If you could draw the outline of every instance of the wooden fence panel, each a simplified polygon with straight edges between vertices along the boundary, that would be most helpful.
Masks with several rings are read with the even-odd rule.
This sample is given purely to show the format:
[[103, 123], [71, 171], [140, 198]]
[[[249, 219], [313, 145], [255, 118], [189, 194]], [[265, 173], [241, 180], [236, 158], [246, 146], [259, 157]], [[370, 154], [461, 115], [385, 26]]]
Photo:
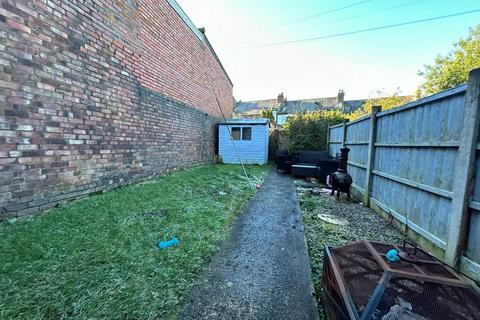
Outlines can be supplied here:
[[[392, 216], [401, 228], [408, 232], [408, 235], [441, 259], [480, 279], [480, 139], [477, 131], [471, 128], [475, 122], [470, 118], [478, 116], [475, 110], [478, 81], [479, 70], [471, 72], [470, 91], [465, 85], [422, 99], [407, 104], [401, 107], [375, 114], [346, 124], [346, 137], [339, 136], [342, 132], [341, 125], [331, 129], [330, 134], [335, 136], [336, 141], [344, 141], [350, 149], [348, 170], [354, 181], [353, 187], [365, 198], [369, 198], [365, 202], [385, 216]], [[463, 201], [459, 198], [454, 198], [454, 194], [462, 195], [461, 191], [468, 187], [469, 179], [455, 179], [457, 173], [466, 178], [470, 175], [468, 167], [474, 166], [468, 155], [468, 144], [471, 139], [465, 139], [465, 134], [477, 140], [474, 186], [471, 201]], [[468, 232], [466, 243], [462, 244], [462, 235], [466, 233], [453, 228], [462, 228], [462, 222], [468, 214], [469, 224], [466, 228]], [[337, 145], [329, 144], [330, 155], [335, 155]], [[460, 212], [468, 207], [467, 214]], [[368, 141], [373, 146], [369, 150]], [[460, 253], [465, 254], [457, 259]], [[463, 249], [456, 248], [463, 245]]]
[[480, 151], [477, 146], [475, 169], [476, 174], [474, 181], [473, 193], [469, 204], [471, 216], [470, 217], [470, 223], [468, 235], [467, 248], [466, 253], [467, 257], [475, 261], [480, 265]]
[[473, 190], [469, 205], [470, 215], [470, 223], [468, 231], [467, 247], [466, 249], [465, 258], [463, 261], [464, 272], [480, 274], [480, 133], [477, 136], [477, 145], [475, 167], [475, 172]]
[[455, 165], [459, 139], [463, 118], [463, 109], [465, 89], [452, 91], [450, 95], [437, 99], [428, 99], [424, 102], [419, 101], [395, 112], [387, 112], [378, 114], [375, 149], [375, 157], [373, 163], [372, 201], [382, 207], [387, 207], [402, 223], [441, 249], [446, 249], [447, 227], [450, 213], [453, 182], [452, 169]]
[[368, 148], [370, 124], [370, 117], [368, 116], [346, 124], [346, 135], [345, 144], [350, 149], [348, 165], [348, 170], [354, 181], [353, 187], [364, 193], [365, 188], [368, 154]]
[[343, 126], [344, 125], [340, 124], [329, 128], [329, 132], [328, 149], [330, 155], [335, 156], [339, 153], [340, 153], [340, 149], [342, 145], [343, 137], [342, 138], [343, 132]]

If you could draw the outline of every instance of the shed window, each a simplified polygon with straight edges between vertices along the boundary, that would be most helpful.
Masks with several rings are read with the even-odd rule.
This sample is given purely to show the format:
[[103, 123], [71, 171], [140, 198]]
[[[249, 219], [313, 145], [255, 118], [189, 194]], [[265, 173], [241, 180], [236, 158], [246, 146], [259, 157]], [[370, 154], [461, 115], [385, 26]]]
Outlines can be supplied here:
[[243, 127], [242, 130], [242, 140], [251, 140], [251, 129], [253, 128], [249, 127]]
[[232, 140], [251, 140], [251, 127], [233, 127], [232, 126], [231, 131]]
[[241, 127], [232, 127], [231, 133], [233, 141], [234, 140], [240, 140], [241, 136]]

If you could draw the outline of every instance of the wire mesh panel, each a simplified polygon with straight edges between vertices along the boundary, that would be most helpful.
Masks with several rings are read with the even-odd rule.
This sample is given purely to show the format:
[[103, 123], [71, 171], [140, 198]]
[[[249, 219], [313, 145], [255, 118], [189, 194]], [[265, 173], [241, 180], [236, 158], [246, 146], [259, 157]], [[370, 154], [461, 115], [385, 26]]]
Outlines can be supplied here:
[[361, 313], [367, 304], [370, 296], [376, 287], [383, 273], [383, 270], [369, 251], [362, 242], [359, 242], [351, 245], [337, 248], [333, 250], [333, 254], [340, 269], [343, 279], [359, 313]]
[[410, 316], [406, 319], [437, 319], [435, 320], [466, 319], [472, 320], [480, 318], [480, 301], [478, 297], [471, 288], [458, 287], [450, 285], [430, 282], [403, 277], [400, 277], [391, 279], [376, 309], [373, 319], [383, 319], [387, 316], [388, 319], [397, 319], [392, 317], [400, 312], [405, 315]]
[[[480, 319], [480, 295], [451, 269], [437, 260], [427, 253], [415, 247], [407, 245], [402, 247], [376, 242], [362, 241], [339, 247], [325, 249], [323, 288], [324, 292], [324, 302], [329, 318], [334, 319], [380, 319], [384, 320], [407, 319], [460, 319], [469, 320]], [[392, 249], [396, 249], [401, 260], [391, 263], [386, 257], [386, 253]]]

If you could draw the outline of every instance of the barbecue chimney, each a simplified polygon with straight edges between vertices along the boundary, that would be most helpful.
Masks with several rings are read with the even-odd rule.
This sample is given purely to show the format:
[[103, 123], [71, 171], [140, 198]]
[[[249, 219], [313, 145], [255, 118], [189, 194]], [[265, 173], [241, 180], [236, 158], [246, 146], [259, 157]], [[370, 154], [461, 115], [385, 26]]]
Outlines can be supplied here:
[[352, 177], [348, 174], [347, 169], [349, 148], [344, 147], [340, 149], [341, 152], [341, 156], [338, 168], [335, 172], [330, 174], [330, 179], [332, 187], [331, 195], [334, 195], [335, 191], [337, 192], [337, 201], [340, 197], [341, 192], [345, 192], [349, 200], [351, 199], [350, 192], [350, 187], [352, 183]]

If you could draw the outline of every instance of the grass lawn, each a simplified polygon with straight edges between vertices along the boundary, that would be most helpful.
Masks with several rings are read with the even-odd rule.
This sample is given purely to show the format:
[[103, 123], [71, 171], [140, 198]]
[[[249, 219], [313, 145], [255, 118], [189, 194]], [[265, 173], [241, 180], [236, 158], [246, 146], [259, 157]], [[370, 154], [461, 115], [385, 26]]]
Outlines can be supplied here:
[[[192, 285], [201, 271], [225, 238], [233, 219], [254, 192], [243, 174], [240, 166], [230, 165], [210, 165], [184, 170], [144, 183], [118, 189], [69, 204], [40, 215], [16, 221], [12, 220], [0, 223], [0, 319], [37, 319], [86, 318], [131, 319], [174, 318], [181, 307], [182, 297]], [[180, 246], [159, 250], [157, 244], [159, 240], [166, 240], [176, 235], [180, 242]], [[247, 166], [248, 173], [261, 180], [268, 170], [269, 166]]]
[[[297, 192], [299, 196], [302, 215], [309, 254], [312, 277], [319, 309], [320, 319], [327, 319], [324, 310], [322, 302], [322, 280], [324, 249], [324, 245], [336, 246], [365, 239], [381, 241], [389, 243], [400, 243], [404, 238], [402, 234], [391, 225], [372, 210], [361, 205], [343, 201], [337, 202], [335, 197], [328, 195], [312, 196], [309, 191], [305, 189], [297, 188]], [[325, 222], [317, 217], [319, 213], [329, 214], [348, 222], [348, 225], [338, 225]]]

